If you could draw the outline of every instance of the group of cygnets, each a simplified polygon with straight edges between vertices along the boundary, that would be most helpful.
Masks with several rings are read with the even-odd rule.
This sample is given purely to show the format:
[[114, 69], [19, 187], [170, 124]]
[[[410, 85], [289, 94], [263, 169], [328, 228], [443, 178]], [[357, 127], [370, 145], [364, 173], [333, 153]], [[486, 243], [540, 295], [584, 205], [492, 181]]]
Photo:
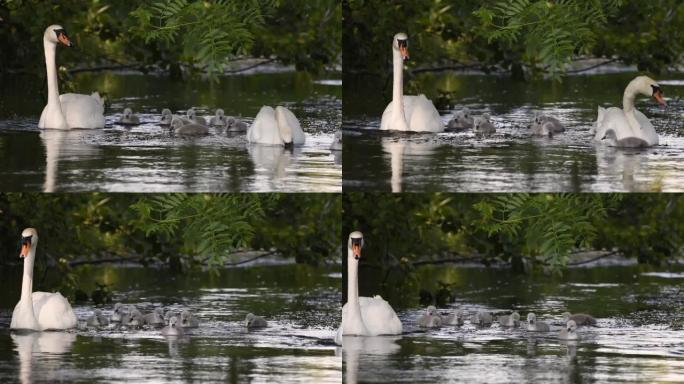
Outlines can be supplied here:
[[[194, 107], [190, 107], [186, 112], [185, 116], [173, 114], [171, 110], [166, 108], [162, 110], [159, 125], [168, 128], [175, 133], [182, 136], [201, 136], [210, 134], [210, 126], [220, 132], [247, 132], [247, 141], [264, 144], [289, 144], [300, 145], [304, 143], [304, 135], [295, 116], [290, 111], [283, 107], [277, 107], [274, 113], [269, 114], [273, 109], [269, 107], [263, 107], [256, 119], [252, 128], [238, 118], [231, 116], [226, 116], [223, 109], [216, 109], [215, 114], [206, 118], [198, 115]], [[141, 124], [140, 118], [134, 114], [131, 108], [125, 108], [117, 124], [128, 126], [133, 126]], [[333, 142], [330, 147], [330, 151], [342, 151], [342, 139], [341, 130], [335, 133]], [[283, 122], [289, 119], [288, 123]], [[280, 114], [280, 110], [285, 111]], [[250, 133], [251, 128], [254, 132]]]
[[[116, 303], [110, 317], [106, 315], [99, 309], [95, 309], [93, 313], [85, 321], [81, 323], [81, 327], [86, 328], [97, 328], [95, 329], [122, 327], [133, 329], [145, 327], [150, 328], [161, 328], [161, 334], [165, 336], [183, 336], [189, 329], [198, 328], [200, 324], [199, 320], [193, 313], [188, 310], [165, 310], [159, 306], [149, 313], [143, 314], [134, 304], [128, 304]], [[262, 317], [249, 313], [245, 316], [244, 326], [249, 329], [262, 328], [268, 327], [267, 321]]]
[[[418, 325], [422, 328], [437, 328], [443, 326], [459, 326], [464, 325], [467, 319], [473, 325], [481, 327], [489, 327], [496, 321], [501, 327], [514, 328], [521, 328], [520, 314], [516, 310], [509, 315], [505, 315], [494, 317], [489, 311], [478, 311], [469, 317], [467, 312], [462, 310], [456, 310], [445, 316], [440, 315], [435, 306], [428, 306], [425, 312], [418, 320]], [[596, 326], [597, 322], [593, 316], [581, 313], [573, 314], [564, 311], [563, 316], [563, 323], [565, 326], [561, 328], [558, 334], [558, 338], [564, 340], [574, 340], [578, 339], [577, 326]], [[534, 313], [528, 313], [526, 330], [532, 332], [550, 332], [551, 328], [549, 324], [542, 321], [538, 321]]]
[[[496, 126], [491, 122], [489, 113], [485, 113], [480, 116], [473, 116], [469, 108], [465, 108], [457, 112], [447, 125], [446, 131], [457, 132], [467, 131], [472, 129], [475, 134], [481, 136], [485, 136], [490, 135], [496, 132]], [[546, 115], [539, 112], [535, 112], [532, 122], [529, 126], [532, 134], [536, 136], [552, 136], [558, 133], [564, 132], [565, 128], [559, 120], [551, 116]]]
[[[226, 116], [224, 110], [219, 108], [215, 111], [215, 115], [207, 119], [198, 115], [194, 107], [186, 110], [186, 116], [177, 115], [173, 115], [170, 109], [162, 109], [159, 125], [173, 129], [177, 134], [184, 135], [205, 135], [209, 133], [209, 127], [214, 127], [220, 131], [243, 132], [248, 129], [248, 125], [237, 118], [230, 116]], [[131, 126], [142, 124], [140, 118], [132, 112], [131, 108], [125, 108], [117, 124]]]

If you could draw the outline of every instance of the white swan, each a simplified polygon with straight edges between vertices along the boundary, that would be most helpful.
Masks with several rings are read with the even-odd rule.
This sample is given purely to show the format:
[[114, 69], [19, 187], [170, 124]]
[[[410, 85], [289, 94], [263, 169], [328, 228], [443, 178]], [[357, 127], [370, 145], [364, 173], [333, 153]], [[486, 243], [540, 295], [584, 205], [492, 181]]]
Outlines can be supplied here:
[[72, 44], [64, 28], [58, 25], [51, 25], [45, 30], [43, 40], [47, 73], [48, 91], [48, 101], [42, 112], [38, 126], [42, 129], [48, 128], [59, 129], [84, 128], [103, 128], [105, 124], [103, 100], [97, 92], [87, 95], [70, 93], [59, 95], [57, 71], [55, 61], [56, 46], [59, 42], [71, 48]]
[[254, 121], [247, 131], [247, 140], [251, 143], [270, 145], [302, 145], [305, 141], [305, 135], [296, 116], [285, 107], [279, 106], [274, 109], [269, 106], [262, 106]]
[[23, 329], [40, 331], [45, 330], [58, 330], [74, 328], [77, 324], [77, 319], [70, 304], [60, 293], [32, 292], [33, 286], [33, 269], [38, 239], [37, 231], [33, 228], [26, 228], [22, 233], [20, 257], [24, 259], [24, 271], [22, 285], [21, 297], [12, 314], [10, 329]]
[[371, 297], [358, 297], [358, 265], [363, 245], [363, 233], [356, 231], [349, 234], [348, 245], [348, 300], [342, 309], [342, 322], [335, 338], [336, 344], [342, 345], [342, 335], [364, 336], [397, 335], [402, 333], [402, 323], [388, 302], [378, 295]]
[[380, 130], [387, 130], [409, 131], [420, 132], [443, 132], [445, 128], [440, 116], [433, 103], [422, 94], [415, 96], [403, 96], [403, 60], [409, 59], [408, 44], [408, 36], [404, 33], [399, 33], [394, 36], [392, 45], [393, 59], [393, 99], [387, 106], [382, 116]]
[[657, 145], [659, 138], [653, 126], [647, 117], [635, 108], [634, 103], [636, 96], [640, 94], [653, 97], [657, 102], [664, 106], [666, 105], [661, 88], [654, 80], [646, 76], [638, 76], [629, 83], [625, 89], [623, 96], [623, 108], [598, 108], [598, 117], [594, 128], [595, 132], [594, 140], [605, 142], [610, 146], [623, 147], [647, 147]]

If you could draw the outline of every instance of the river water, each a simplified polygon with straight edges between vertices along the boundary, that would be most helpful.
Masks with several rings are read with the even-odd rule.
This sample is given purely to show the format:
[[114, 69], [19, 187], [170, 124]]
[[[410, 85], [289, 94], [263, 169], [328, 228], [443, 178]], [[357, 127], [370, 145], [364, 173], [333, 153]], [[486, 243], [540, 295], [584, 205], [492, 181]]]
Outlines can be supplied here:
[[[538, 319], [551, 323], [552, 333], [535, 333], [520, 329], [508, 329], [497, 326], [478, 328], [468, 323], [461, 327], [449, 326], [427, 330], [417, 327], [417, 320], [426, 308], [418, 304], [418, 293], [393, 287], [383, 291], [371, 278], [360, 279], [360, 293], [365, 296], [382, 293], [394, 307], [404, 326], [404, 335], [389, 337], [344, 337], [344, 360], [345, 382], [395, 382], [418, 383], [453, 382], [485, 383], [538, 382], [578, 383], [585, 382], [679, 382], [684, 381], [684, 270], [683, 265], [661, 268], [633, 265], [569, 269], [562, 277], [517, 275], [500, 268], [425, 267], [418, 270], [416, 280], [420, 289], [433, 292], [441, 287], [448, 287], [456, 300], [438, 309], [444, 315], [458, 307], [472, 313], [477, 310], [488, 310], [498, 314], [507, 314], [516, 309], [524, 319], [529, 311], [535, 312]], [[590, 313], [598, 318], [598, 327], [579, 327], [579, 341], [562, 341], [557, 337], [562, 321], [562, 313], [566, 311]]]
[[[683, 75], [669, 75], [659, 79], [669, 103], [667, 108], [661, 108], [652, 99], [638, 98], [636, 105], [651, 120], [660, 136], [660, 146], [646, 149], [617, 149], [594, 144], [589, 130], [596, 119], [598, 105], [621, 107], [623, 90], [636, 73], [620, 73], [565, 77], [560, 84], [547, 80], [520, 82], [496, 76], [445, 74], [420, 74], [406, 88], [422, 92], [435, 101], [440, 91], [449, 92], [455, 106], [439, 111], [445, 125], [462, 107], [468, 107], [475, 116], [488, 112], [497, 128], [496, 134], [487, 138], [476, 137], [472, 132], [429, 134], [408, 134], [382, 132], [378, 130], [382, 113], [389, 100], [391, 84], [372, 78], [345, 78], [344, 129], [345, 150], [344, 155], [343, 185], [345, 190], [409, 192], [438, 191], [469, 192], [592, 192], [625, 191], [629, 192], [684, 191], [684, 100], [679, 99], [684, 95]], [[535, 111], [541, 111], [557, 118], [566, 126], [566, 132], [550, 138], [533, 137], [528, 127]]]
[[[73, 86], [78, 93], [90, 93], [92, 89], [107, 93], [111, 106], [105, 111], [106, 127], [99, 130], [38, 130], [37, 124], [46, 99], [42, 92], [45, 84], [24, 76], [4, 78], [0, 98], [0, 191], [93, 191], [134, 192], [265, 192], [272, 191], [295, 192], [341, 192], [341, 154], [328, 150], [341, 123], [341, 81], [333, 79], [316, 79], [305, 73], [286, 72], [222, 77], [219, 85], [198, 79], [190, 79], [184, 82], [170, 82], [165, 77], [133, 74], [80, 74], [74, 77]], [[239, 117], [249, 125], [263, 105], [286, 105], [298, 118], [307, 136], [305, 145], [292, 149], [248, 144], [244, 133], [228, 133], [212, 130], [208, 136], [197, 138], [176, 137], [157, 124], [162, 108], [169, 108], [175, 113], [182, 114], [193, 105], [201, 116], [213, 115], [216, 108], [224, 108], [226, 115]], [[142, 124], [131, 128], [117, 124], [125, 107], [130, 107], [141, 119]]]
[[[242, 268], [221, 271], [219, 276], [206, 272], [193, 272], [177, 275], [151, 268], [81, 267], [78, 273], [79, 286], [88, 292], [95, 282], [109, 284], [115, 301], [134, 304], [145, 313], [156, 307], [191, 310], [199, 319], [201, 326], [183, 337], [163, 337], [158, 329], [83, 329], [64, 332], [39, 332], [20, 334], [8, 331], [12, 310], [19, 296], [21, 270], [10, 272], [0, 285], [3, 289], [0, 301], [0, 382], [167, 382], [306, 382], [337, 383], [341, 382], [341, 359], [336, 353], [332, 338], [340, 318], [340, 274], [304, 265], [289, 264]], [[72, 303], [76, 314], [82, 321], [98, 307], [107, 315], [111, 315], [113, 304]], [[245, 316], [249, 311], [262, 316], [270, 323], [268, 328], [248, 332], [243, 324]]]

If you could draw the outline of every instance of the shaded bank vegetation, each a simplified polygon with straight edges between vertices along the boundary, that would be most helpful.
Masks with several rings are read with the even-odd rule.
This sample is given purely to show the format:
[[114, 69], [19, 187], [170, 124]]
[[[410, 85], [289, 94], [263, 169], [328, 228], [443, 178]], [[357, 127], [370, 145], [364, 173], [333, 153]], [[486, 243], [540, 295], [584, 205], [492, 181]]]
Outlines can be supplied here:
[[87, 69], [133, 69], [149, 72], [163, 71], [177, 78], [183, 74], [207, 73], [213, 77], [228, 71], [225, 65], [237, 60], [248, 58], [257, 59], [237, 69], [272, 62], [294, 65], [296, 69], [316, 73], [335, 69], [341, 60], [341, 8], [339, 2], [333, 0], [293, 1], [261, 0], [215, 0], [211, 1], [163, 0], [144, 2], [127, 0], [115, 1], [88, 0], [51, 2], [32, 0], [8, 0], [0, 3], [0, 73], [27, 73], [40, 76], [44, 72], [42, 38], [46, 26], [57, 23], [66, 28], [77, 47], [59, 52], [59, 64], [72, 72]]
[[[224, 266], [231, 266], [244, 260], [265, 255], [276, 257], [294, 258], [297, 262], [320, 265], [339, 262], [339, 245], [341, 197], [333, 194], [171, 194], [149, 195], [121, 194], [64, 194], [10, 193], [0, 195], [0, 266], [18, 265], [21, 261], [18, 257], [20, 235], [23, 228], [31, 226], [37, 228], [40, 240], [36, 264], [36, 276], [42, 276], [46, 270], [59, 271], [64, 274], [63, 284], [69, 289], [77, 286], [70, 271], [74, 266], [112, 261], [139, 263], [146, 266], [161, 265], [179, 272], [194, 268], [206, 268], [218, 272]], [[257, 250], [246, 256], [245, 251]]]
[[344, 28], [344, 52], [344, 71], [349, 74], [385, 74], [391, 67], [390, 41], [393, 35], [400, 31], [408, 32], [410, 39], [412, 72], [463, 69], [479, 70], [486, 73], [504, 72], [520, 79], [524, 74], [560, 76], [565, 72], [568, 64], [578, 57], [602, 58], [605, 62], [618, 62], [637, 66], [640, 71], [659, 73], [681, 64], [681, 56], [684, 49], [684, 4], [675, 0], [646, 1], [602, 0], [591, 1], [569, 0], [554, 1], [540, 0], [423, 0], [411, 1], [345, 0], [343, 4]]
[[587, 262], [587, 252], [599, 257], [616, 254], [635, 259], [642, 263], [661, 264], [681, 258], [684, 247], [684, 201], [681, 195], [654, 194], [407, 194], [348, 193], [343, 197], [344, 236], [354, 229], [363, 231], [366, 239], [363, 266], [380, 270], [381, 277], [397, 271], [409, 275], [420, 266], [453, 263], [505, 264], [520, 272], [541, 272], [560, 274], [567, 266]]

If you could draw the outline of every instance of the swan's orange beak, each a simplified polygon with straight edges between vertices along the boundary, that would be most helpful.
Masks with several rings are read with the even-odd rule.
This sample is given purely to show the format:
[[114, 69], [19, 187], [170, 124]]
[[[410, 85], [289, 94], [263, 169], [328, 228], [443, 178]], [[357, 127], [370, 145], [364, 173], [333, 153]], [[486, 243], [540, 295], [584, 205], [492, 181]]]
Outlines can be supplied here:
[[25, 242], [21, 244], [20, 258], [24, 258], [28, 256], [30, 249], [30, 243], [26, 242]]
[[403, 60], [406, 60], [410, 58], [408, 47], [404, 45], [400, 45], [399, 49], [400, 51], [401, 56]]
[[71, 41], [65, 31], [62, 30], [58, 32], [57, 37], [59, 41], [63, 44], [68, 47], [72, 47], [73, 45]]
[[666, 106], [667, 105], [663, 97], [663, 93], [661, 89], [657, 88], [653, 93], [653, 96], [656, 101], [662, 106]]
[[358, 260], [360, 259], [361, 255], [361, 248], [360, 244], [352, 244], [352, 251], [355, 259]]

